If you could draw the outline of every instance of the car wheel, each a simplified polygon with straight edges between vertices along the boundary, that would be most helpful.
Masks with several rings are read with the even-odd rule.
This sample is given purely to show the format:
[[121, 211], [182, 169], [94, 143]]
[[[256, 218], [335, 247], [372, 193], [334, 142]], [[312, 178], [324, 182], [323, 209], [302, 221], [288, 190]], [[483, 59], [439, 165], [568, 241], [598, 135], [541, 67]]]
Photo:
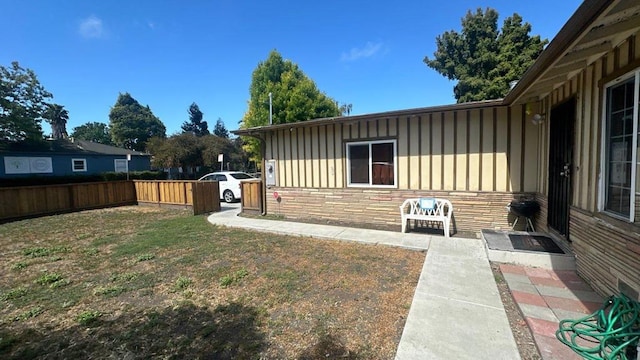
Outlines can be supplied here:
[[223, 194], [223, 199], [224, 197], [225, 202], [230, 203], [235, 201], [235, 198], [232, 191], [230, 190], [225, 190]]

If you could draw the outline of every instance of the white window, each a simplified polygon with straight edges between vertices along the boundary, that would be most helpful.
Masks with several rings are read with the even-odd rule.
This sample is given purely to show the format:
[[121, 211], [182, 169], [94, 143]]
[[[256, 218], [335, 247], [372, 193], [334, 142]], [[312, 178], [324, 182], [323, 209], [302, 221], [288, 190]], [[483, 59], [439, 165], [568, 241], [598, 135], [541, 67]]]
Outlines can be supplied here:
[[114, 159], [114, 171], [117, 172], [128, 172], [128, 161], [125, 159]]
[[640, 69], [606, 84], [604, 93], [605, 99], [603, 109], [604, 115], [603, 146], [603, 178], [602, 195], [600, 205], [601, 209], [617, 217], [633, 222], [635, 215], [635, 196], [640, 187], [636, 184], [638, 164], [638, 119], [640, 112], [639, 95]]
[[87, 171], [86, 160], [87, 159], [72, 159], [72, 168], [73, 172], [85, 172]]
[[390, 187], [395, 187], [397, 183], [396, 178], [397, 171], [396, 152], [396, 140], [382, 140], [378, 141], [356, 142], [346, 144], [347, 160], [347, 184], [354, 187], [363, 186]]

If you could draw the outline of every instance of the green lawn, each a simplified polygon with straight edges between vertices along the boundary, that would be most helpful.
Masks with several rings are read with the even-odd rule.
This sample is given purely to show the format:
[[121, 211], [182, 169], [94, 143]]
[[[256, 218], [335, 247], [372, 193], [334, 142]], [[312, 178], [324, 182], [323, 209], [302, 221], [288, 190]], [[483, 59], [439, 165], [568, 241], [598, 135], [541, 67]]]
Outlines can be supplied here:
[[191, 216], [185, 211], [133, 206], [38, 218], [0, 225], [0, 359], [48, 358], [236, 358], [257, 359], [301, 358], [390, 359], [394, 356], [424, 258], [424, 253], [386, 247], [273, 235], [213, 226], [203, 216]]

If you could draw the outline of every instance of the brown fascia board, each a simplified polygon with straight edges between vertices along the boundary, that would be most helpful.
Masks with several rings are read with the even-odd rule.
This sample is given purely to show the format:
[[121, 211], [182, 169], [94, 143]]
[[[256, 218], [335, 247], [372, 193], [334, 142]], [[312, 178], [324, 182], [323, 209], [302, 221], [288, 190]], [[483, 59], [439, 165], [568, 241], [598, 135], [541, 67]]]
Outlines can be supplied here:
[[260, 126], [247, 129], [239, 129], [230, 132], [234, 134], [242, 136], [253, 136], [270, 131], [303, 127], [322, 126], [320, 125], [339, 123], [349, 123], [384, 118], [390, 118], [415, 115], [419, 114], [458, 110], [476, 109], [503, 105], [503, 99], [498, 99], [494, 100], [488, 100], [462, 103], [400, 110], [376, 113], [325, 118], [281, 124]]
[[510, 105], [519, 99], [528, 88], [532, 86], [542, 73], [555, 63], [575, 42], [584, 33], [590, 29], [592, 24], [614, 1], [612, 0], [585, 0], [561, 29], [530, 68], [526, 71], [513, 89], [508, 93], [504, 99], [504, 103]]

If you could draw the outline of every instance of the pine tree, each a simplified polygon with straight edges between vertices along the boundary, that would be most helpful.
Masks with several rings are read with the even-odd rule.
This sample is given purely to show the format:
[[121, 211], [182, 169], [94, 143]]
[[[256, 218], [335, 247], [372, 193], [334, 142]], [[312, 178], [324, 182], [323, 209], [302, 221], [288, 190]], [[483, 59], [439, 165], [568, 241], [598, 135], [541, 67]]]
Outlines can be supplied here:
[[530, 36], [531, 27], [529, 23], [522, 23], [522, 17], [516, 14], [506, 19], [501, 30], [497, 29], [498, 12], [488, 7], [485, 13], [479, 8], [474, 15], [470, 10], [462, 20], [462, 31], [459, 33], [453, 30], [445, 32], [436, 38], [437, 49], [433, 58], [425, 57], [425, 64], [451, 80], [457, 80], [454, 90], [455, 97], [459, 103], [464, 102], [501, 98], [507, 94], [510, 88], [509, 83], [520, 78], [542, 51], [548, 40], [541, 40], [539, 36]]

